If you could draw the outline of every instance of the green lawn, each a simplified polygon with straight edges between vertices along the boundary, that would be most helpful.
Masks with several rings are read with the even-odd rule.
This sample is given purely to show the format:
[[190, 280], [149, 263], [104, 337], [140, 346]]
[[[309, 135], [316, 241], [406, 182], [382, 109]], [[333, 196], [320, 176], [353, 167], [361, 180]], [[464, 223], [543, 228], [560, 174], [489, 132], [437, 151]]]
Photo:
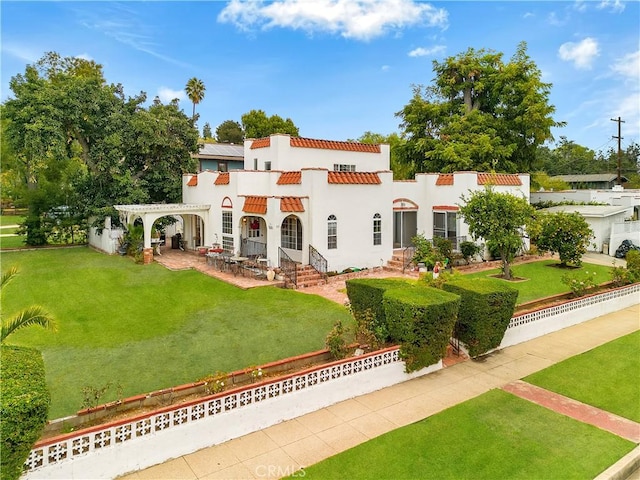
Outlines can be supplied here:
[[[42, 350], [46, 367], [47, 381], [52, 394], [51, 419], [72, 414], [81, 407], [83, 386], [102, 387], [109, 382], [122, 385], [124, 396], [136, 394], [194, 381], [216, 371], [230, 371], [324, 348], [324, 340], [337, 318], [349, 323], [352, 319], [344, 307], [320, 297], [274, 287], [263, 287], [245, 291], [195, 271], [172, 272], [157, 264], [143, 266], [134, 264], [130, 258], [100, 254], [85, 247], [67, 249], [14, 252], [4, 252], [2, 256], [3, 272], [11, 265], [19, 266], [19, 274], [6, 288], [3, 294], [3, 313], [7, 316], [35, 303], [44, 306], [59, 320], [59, 332], [53, 333], [34, 327], [18, 332], [10, 337], [8, 343], [33, 346]], [[112, 388], [102, 401], [117, 400], [116, 388]]]
[[638, 385], [638, 374], [640, 370], [640, 330], [577, 356], [568, 359], [527, 377], [523, 380], [544, 388], [635, 421], [640, 423], [640, 389]]
[[[16, 227], [11, 227], [14, 225], [18, 225], [23, 222], [25, 217], [21, 216], [0, 215], [0, 235], [15, 234], [17, 229]], [[24, 247], [24, 236], [14, 236], [4, 237], [0, 236], [0, 249], [5, 248], [11, 248]]]
[[[610, 272], [613, 267], [583, 263], [581, 269], [562, 269], [555, 266], [559, 264], [559, 260], [545, 260], [541, 261], [515, 265], [512, 269], [513, 276], [524, 278], [524, 281], [518, 281], [508, 282], [510, 286], [519, 291], [518, 304], [553, 295], [569, 292], [569, 288], [561, 281], [562, 276], [568, 273], [572, 274], [581, 271], [596, 272], [595, 280], [596, 284], [604, 283], [611, 280]], [[471, 277], [482, 278], [500, 273], [498, 269], [467, 274]]]
[[592, 426], [568, 418], [500, 390], [493, 390], [472, 400], [467, 401], [424, 420], [390, 432], [305, 469], [305, 478], [312, 479], [417, 479], [537, 479], [580, 479], [593, 478], [635, 447], [633, 443]]

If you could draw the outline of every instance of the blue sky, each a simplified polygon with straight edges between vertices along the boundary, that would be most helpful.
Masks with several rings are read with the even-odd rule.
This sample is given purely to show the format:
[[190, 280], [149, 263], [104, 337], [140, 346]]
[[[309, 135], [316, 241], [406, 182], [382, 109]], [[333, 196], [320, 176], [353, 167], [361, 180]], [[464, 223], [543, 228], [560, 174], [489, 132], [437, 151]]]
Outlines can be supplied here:
[[182, 108], [190, 115], [192, 107], [183, 90], [188, 78], [198, 77], [206, 84], [205, 98], [197, 108], [200, 128], [208, 121], [214, 130], [224, 120], [240, 121], [241, 115], [255, 108], [293, 120], [304, 137], [338, 140], [355, 139], [367, 131], [385, 134], [401, 131], [396, 113], [411, 99], [413, 85], [433, 82], [432, 63], [475, 47], [503, 52], [506, 61], [512, 56], [519, 42], [527, 41], [529, 55], [542, 71], [544, 81], [553, 84], [550, 100], [556, 107], [555, 119], [568, 122], [566, 127], [553, 132], [595, 150], [616, 146], [617, 124], [610, 119], [622, 117], [623, 146], [640, 140], [640, 3], [615, 0], [478, 2], [456, 1], [427, 3], [409, 0], [320, 0], [157, 2], [17, 2], [1, 1], [1, 100], [10, 97], [9, 80], [50, 50], [65, 56], [80, 56], [101, 63], [108, 83], [121, 83], [129, 96], [144, 90], [151, 101], [157, 94], [164, 101], [180, 97]]

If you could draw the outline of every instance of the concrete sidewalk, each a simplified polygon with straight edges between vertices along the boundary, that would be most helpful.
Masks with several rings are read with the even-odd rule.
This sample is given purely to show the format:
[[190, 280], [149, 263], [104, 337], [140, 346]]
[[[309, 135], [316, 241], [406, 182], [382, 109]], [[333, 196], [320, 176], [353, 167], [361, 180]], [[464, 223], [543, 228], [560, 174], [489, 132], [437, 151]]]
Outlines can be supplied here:
[[128, 480], [157, 479], [230, 479], [277, 478], [291, 474], [300, 468], [313, 464], [365, 441], [402, 426], [415, 422], [495, 388], [500, 388], [507, 384], [553, 364], [640, 329], [640, 307], [635, 306], [496, 352], [480, 361], [468, 360], [423, 377], [352, 399], [268, 428], [164, 463], [123, 477]]

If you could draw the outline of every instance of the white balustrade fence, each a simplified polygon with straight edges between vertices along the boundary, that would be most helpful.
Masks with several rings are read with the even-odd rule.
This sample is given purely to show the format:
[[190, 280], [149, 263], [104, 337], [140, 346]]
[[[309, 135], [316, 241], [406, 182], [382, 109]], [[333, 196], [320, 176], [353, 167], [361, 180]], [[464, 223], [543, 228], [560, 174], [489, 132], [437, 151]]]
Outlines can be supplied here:
[[404, 373], [404, 364], [400, 359], [398, 346], [343, 360], [295, 374], [226, 392], [188, 403], [167, 407], [149, 414], [99, 426], [38, 443], [32, 450], [26, 463], [27, 470], [24, 479], [63, 478], [111, 478], [140, 469], [232, 439], [298, 416], [315, 411], [343, 400], [367, 393], [441, 369], [442, 361], [412, 374]]

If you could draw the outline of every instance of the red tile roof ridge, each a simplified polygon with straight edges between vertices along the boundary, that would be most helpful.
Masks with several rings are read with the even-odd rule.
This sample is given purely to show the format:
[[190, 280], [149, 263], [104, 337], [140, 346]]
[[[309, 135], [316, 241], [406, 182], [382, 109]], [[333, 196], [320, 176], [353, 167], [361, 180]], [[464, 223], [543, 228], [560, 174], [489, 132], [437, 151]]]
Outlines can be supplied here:
[[350, 151], [368, 153], [381, 153], [380, 144], [367, 144], [356, 142], [330, 140], [314, 139], [302, 137], [290, 137], [290, 147], [311, 148]]

